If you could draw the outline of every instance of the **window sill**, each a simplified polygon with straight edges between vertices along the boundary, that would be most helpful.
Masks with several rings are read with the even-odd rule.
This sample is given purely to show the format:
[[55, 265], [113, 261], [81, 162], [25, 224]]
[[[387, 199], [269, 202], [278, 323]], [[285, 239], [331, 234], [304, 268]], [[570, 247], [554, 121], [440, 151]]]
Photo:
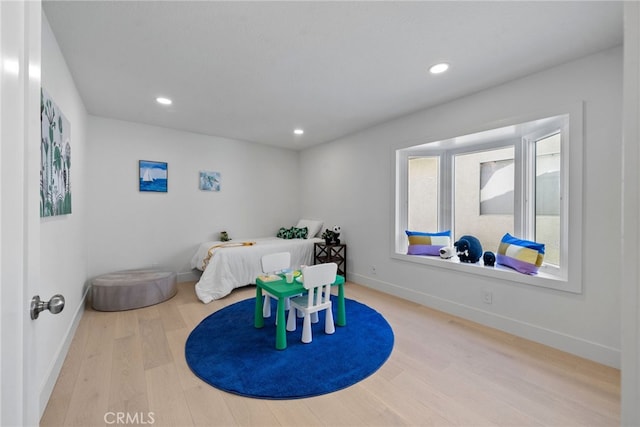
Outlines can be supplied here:
[[430, 266], [469, 274], [525, 284], [579, 294], [581, 293], [581, 289], [570, 285], [570, 282], [563, 278], [539, 271], [536, 275], [528, 275], [520, 273], [510, 268], [498, 265], [497, 264], [493, 267], [485, 267], [481, 259], [477, 264], [462, 263], [455, 257], [448, 259], [444, 259], [434, 256], [409, 255], [397, 252], [390, 254], [392, 258], [403, 261], [426, 265]]

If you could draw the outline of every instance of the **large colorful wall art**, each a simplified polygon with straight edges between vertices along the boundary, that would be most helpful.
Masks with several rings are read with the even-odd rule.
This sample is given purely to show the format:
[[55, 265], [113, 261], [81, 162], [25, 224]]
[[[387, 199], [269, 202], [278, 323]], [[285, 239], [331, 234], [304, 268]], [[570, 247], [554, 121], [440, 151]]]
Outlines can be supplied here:
[[41, 89], [41, 163], [40, 186], [40, 216], [43, 217], [70, 214], [72, 210], [70, 175], [71, 161], [70, 130], [69, 122], [59, 108], [44, 89]]

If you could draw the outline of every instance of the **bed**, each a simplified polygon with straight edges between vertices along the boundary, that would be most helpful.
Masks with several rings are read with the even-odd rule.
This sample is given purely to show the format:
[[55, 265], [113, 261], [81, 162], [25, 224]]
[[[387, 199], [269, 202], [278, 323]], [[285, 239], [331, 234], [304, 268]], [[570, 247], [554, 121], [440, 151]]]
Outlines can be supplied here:
[[[202, 302], [207, 303], [222, 298], [230, 293], [233, 289], [255, 283], [256, 277], [262, 273], [260, 261], [263, 255], [278, 252], [291, 252], [291, 266], [295, 268], [301, 265], [309, 265], [313, 264], [314, 243], [324, 241], [320, 238], [298, 239], [285, 239], [273, 237], [266, 238], [233, 240], [229, 242], [223, 242], [215, 241], [202, 243], [191, 261], [191, 267], [204, 271], [195, 286], [196, 294]], [[207, 260], [211, 248], [212, 256]]]
[[[314, 243], [324, 241], [317, 237], [285, 239], [277, 237], [265, 237], [253, 239], [234, 239], [228, 242], [212, 241], [202, 243], [191, 259], [191, 267], [203, 271], [201, 276], [195, 287], [196, 295], [204, 304], [224, 297], [230, 293], [233, 289], [255, 283], [256, 277], [262, 273], [260, 260], [263, 255], [278, 252], [291, 252], [291, 268], [297, 268], [301, 265], [313, 265]], [[296, 227], [301, 228], [307, 226], [310, 236], [316, 236], [321, 228], [323, 222], [307, 220], [300, 220]]]

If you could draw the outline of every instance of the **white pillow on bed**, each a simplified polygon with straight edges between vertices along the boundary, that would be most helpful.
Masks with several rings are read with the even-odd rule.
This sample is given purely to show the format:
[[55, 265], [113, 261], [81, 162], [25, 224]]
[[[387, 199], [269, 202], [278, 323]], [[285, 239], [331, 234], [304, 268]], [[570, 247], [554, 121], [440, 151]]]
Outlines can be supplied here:
[[295, 228], [300, 228], [307, 227], [308, 230], [307, 239], [310, 238], [316, 237], [321, 230], [323, 223], [322, 221], [305, 219], [300, 219]]

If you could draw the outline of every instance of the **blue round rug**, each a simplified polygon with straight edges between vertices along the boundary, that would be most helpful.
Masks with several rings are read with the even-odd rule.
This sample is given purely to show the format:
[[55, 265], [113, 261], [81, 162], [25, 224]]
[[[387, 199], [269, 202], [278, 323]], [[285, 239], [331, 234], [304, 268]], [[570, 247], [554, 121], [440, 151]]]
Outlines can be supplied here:
[[393, 330], [381, 314], [365, 305], [350, 299], [345, 299], [347, 326], [341, 327], [336, 325], [336, 332], [332, 335], [324, 334], [324, 312], [319, 314], [320, 321], [312, 326], [313, 343], [305, 344], [301, 343], [302, 319], [298, 319], [297, 331], [287, 333], [287, 349], [275, 350], [275, 304], [272, 304], [273, 315], [266, 320], [264, 328], [258, 329], [253, 326], [255, 300], [251, 298], [228, 306], [208, 316], [192, 331], [186, 342], [185, 353], [187, 363], [195, 375], [211, 385], [228, 392], [249, 397], [268, 399], [291, 399], [311, 397], [336, 391], [355, 384], [373, 373], [385, 363], [391, 353], [394, 342]]

